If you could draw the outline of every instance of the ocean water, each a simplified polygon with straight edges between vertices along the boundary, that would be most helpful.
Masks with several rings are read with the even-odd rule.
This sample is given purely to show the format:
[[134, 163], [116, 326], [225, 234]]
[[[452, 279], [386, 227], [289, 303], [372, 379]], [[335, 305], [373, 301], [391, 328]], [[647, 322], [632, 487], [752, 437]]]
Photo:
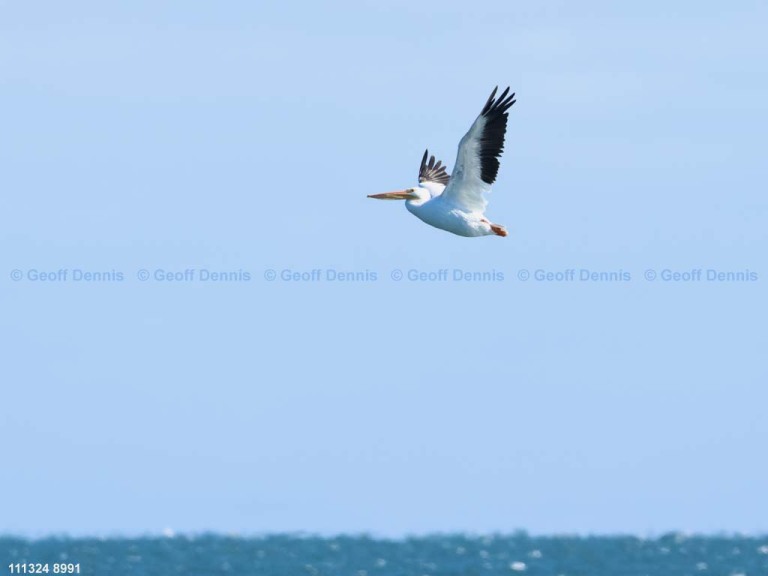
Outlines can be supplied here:
[[155, 576], [182, 575], [389, 576], [529, 575], [598, 576], [695, 576], [768, 576], [768, 537], [745, 537], [735, 536], [709, 537], [672, 534], [650, 539], [625, 536], [609, 537], [537, 537], [518, 532], [512, 535], [477, 536], [443, 535], [390, 540], [359, 536], [326, 538], [288, 535], [256, 537], [206, 535], [133, 538], [54, 538], [31, 540], [9, 537], [0, 537], [0, 556], [4, 561], [1, 574], [30, 573], [30, 562], [48, 567], [48, 575], [79, 564], [79, 574]]

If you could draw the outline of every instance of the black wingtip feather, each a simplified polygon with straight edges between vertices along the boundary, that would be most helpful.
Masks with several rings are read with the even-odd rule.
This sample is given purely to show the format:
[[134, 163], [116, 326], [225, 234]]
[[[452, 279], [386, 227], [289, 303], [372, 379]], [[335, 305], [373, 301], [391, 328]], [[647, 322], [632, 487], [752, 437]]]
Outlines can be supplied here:
[[500, 94], [498, 98], [494, 98], [498, 88], [496, 86], [480, 114], [487, 119], [480, 142], [481, 179], [488, 184], [493, 184], [497, 176], [499, 167], [499, 157], [503, 151], [509, 109], [515, 102], [515, 93], [509, 94], [510, 88], [508, 87]]
[[481, 113], [484, 114], [493, 106], [494, 102], [494, 97], [498, 89], [497, 85], [493, 90], [485, 104], [483, 108]]
[[[421, 183], [427, 181], [440, 183], [446, 186], [450, 178], [446, 171], [446, 167], [442, 165], [442, 161], [437, 161], [433, 154], [430, 158], [428, 151], [426, 149], [421, 162], [419, 173], [419, 182]], [[429, 156], [429, 161], [427, 160]]]

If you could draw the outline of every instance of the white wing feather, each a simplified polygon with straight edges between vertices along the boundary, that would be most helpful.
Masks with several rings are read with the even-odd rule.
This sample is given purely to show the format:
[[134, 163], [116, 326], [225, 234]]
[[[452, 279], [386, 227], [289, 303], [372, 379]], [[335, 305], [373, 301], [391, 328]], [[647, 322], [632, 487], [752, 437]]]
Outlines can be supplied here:
[[484, 183], [481, 177], [480, 141], [486, 121], [484, 117], [479, 115], [469, 130], [461, 140], [458, 149], [456, 162], [448, 184], [443, 193], [444, 199], [463, 211], [484, 213], [488, 202], [483, 193], [490, 191], [492, 185]]
[[442, 194], [446, 187], [446, 185], [437, 182], [425, 181], [421, 183], [420, 182], [420, 186], [427, 189], [429, 192], [431, 197], [433, 198]]
[[510, 94], [508, 87], [495, 99], [497, 87], [491, 94], [481, 112], [459, 144], [456, 162], [448, 184], [442, 195], [444, 200], [461, 211], [482, 214], [488, 204], [484, 194], [489, 192], [496, 178], [499, 166], [498, 159], [503, 151], [508, 116], [507, 111], [515, 102], [514, 93]]

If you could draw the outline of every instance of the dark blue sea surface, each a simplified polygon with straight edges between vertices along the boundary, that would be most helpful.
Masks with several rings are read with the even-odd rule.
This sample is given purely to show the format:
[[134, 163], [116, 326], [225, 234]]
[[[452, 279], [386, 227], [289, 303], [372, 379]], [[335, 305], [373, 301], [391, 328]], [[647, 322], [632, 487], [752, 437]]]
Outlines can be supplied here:
[[34, 563], [47, 564], [51, 575], [56, 564], [79, 564], [81, 574], [95, 574], [107, 576], [225, 575], [390, 576], [550, 575], [577, 576], [683, 576], [753, 576], [768, 575], [768, 537], [666, 535], [649, 539], [627, 536], [605, 537], [536, 537], [518, 533], [511, 535], [478, 536], [440, 535], [391, 540], [359, 536], [325, 538], [287, 535], [256, 537], [206, 535], [133, 538], [53, 538], [30, 540], [12, 537], [0, 537], [0, 557], [4, 562], [2, 574], [18, 573], [23, 565]]

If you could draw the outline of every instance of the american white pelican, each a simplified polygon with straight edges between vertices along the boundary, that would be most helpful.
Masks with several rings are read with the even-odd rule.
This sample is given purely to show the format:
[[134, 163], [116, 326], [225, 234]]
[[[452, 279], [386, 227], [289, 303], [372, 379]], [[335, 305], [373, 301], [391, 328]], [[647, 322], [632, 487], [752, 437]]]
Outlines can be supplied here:
[[419, 172], [419, 185], [400, 191], [369, 195], [369, 198], [388, 200], [404, 200], [408, 210], [427, 224], [461, 236], [470, 237], [490, 235], [507, 236], [507, 230], [502, 226], [491, 222], [483, 215], [488, 203], [483, 194], [489, 191], [496, 178], [499, 167], [499, 157], [503, 150], [509, 108], [515, 103], [514, 93], [509, 95], [508, 87], [496, 98], [497, 86], [491, 94], [481, 112], [459, 144], [456, 162], [450, 178], [440, 160], [435, 162], [435, 156], [428, 157], [428, 150], [424, 153]]

